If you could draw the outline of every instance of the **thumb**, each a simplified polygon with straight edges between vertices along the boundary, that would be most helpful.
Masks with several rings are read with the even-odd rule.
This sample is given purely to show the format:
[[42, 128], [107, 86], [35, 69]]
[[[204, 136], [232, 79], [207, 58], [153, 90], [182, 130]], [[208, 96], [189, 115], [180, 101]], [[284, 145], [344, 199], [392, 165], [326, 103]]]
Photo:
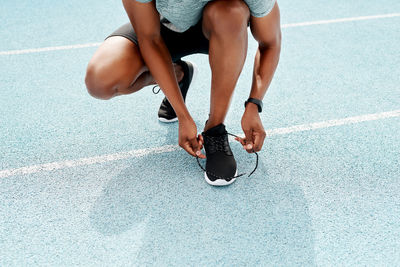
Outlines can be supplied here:
[[201, 158], [205, 158], [205, 157], [201, 152], [200, 148], [200, 144], [198, 142], [197, 138], [194, 138], [190, 140], [190, 145], [193, 150], [194, 154], [199, 157]]
[[253, 134], [252, 130], [244, 130], [245, 136], [245, 145], [244, 147], [248, 153], [252, 152], [254, 146], [253, 139]]

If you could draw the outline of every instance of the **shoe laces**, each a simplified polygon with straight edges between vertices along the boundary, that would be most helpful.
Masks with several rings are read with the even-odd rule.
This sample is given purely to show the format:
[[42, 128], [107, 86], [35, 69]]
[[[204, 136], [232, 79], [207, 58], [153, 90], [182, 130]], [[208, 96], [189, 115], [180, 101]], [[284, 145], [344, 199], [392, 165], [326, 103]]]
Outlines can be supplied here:
[[222, 135], [218, 136], [204, 136], [204, 137], [211, 146], [212, 144], [213, 150], [220, 151], [225, 153], [229, 153], [230, 152], [229, 150], [227, 136], [225, 135]]
[[152, 92], [155, 94], [158, 94], [161, 90], [161, 88], [158, 84], [156, 85], [152, 88]]
[[[208, 136], [206, 137], [214, 146], [217, 152], [218, 151], [226, 152], [227, 148], [226, 144], [227, 140], [226, 135], [223, 135], [215, 137], [213, 136]], [[243, 173], [232, 177], [225, 178], [219, 176], [211, 172], [206, 170], [201, 164], [198, 156], [196, 156], [196, 159], [199, 166], [202, 170], [220, 179], [227, 180], [231, 180], [245, 175], [247, 173]], [[249, 177], [255, 172], [258, 167], [259, 157], [258, 153], [253, 150], [252, 148], [252, 152], [255, 154], [256, 158], [256, 162], [255, 167], [248, 176]], [[234, 137], [241, 138], [238, 136], [230, 133], [226, 133]]]

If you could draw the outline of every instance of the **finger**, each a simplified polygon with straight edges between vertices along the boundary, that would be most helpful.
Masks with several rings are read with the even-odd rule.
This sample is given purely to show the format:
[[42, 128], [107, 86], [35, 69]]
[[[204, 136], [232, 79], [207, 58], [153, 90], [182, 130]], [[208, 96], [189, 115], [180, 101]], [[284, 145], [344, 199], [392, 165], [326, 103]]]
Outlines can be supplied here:
[[245, 150], [249, 153], [251, 153], [252, 152], [254, 147], [253, 136], [252, 130], [244, 130], [245, 136], [246, 136], [245, 145]]
[[194, 157], [196, 157], [196, 154], [193, 150], [191, 146], [188, 142], [185, 143], [180, 146], [188, 153]]
[[194, 138], [190, 140], [190, 145], [192, 149], [195, 154], [195, 156], [199, 157], [200, 158], [205, 158], [205, 155], [203, 155], [200, 149], [200, 146], [196, 138]]
[[198, 140], [199, 140], [203, 143], [204, 143], [204, 139], [202, 135], [200, 133], [198, 136]]
[[203, 149], [204, 140], [202, 135], [200, 134], [199, 134], [197, 139], [200, 146], [200, 149]]
[[261, 149], [263, 145], [265, 138], [265, 134], [257, 134], [256, 136], [255, 134], [254, 145], [254, 150], [257, 152], [259, 152]]
[[197, 150], [195, 155], [200, 158], [204, 159], [207, 157], [200, 151], [202, 150]]
[[239, 137], [235, 137], [235, 140], [239, 142], [241, 145], [242, 143], [243, 148], [245, 145], [245, 140], [244, 139]]
[[240, 142], [244, 150], [246, 150], [248, 152], [252, 151], [252, 147], [251, 143], [249, 144], [245, 144], [248, 142], [243, 138], [234, 138], [239, 142]]
[[254, 145], [250, 144], [248, 144], [244, 147], [245, 149], [248, 153], [253, 153], [254, 151]]

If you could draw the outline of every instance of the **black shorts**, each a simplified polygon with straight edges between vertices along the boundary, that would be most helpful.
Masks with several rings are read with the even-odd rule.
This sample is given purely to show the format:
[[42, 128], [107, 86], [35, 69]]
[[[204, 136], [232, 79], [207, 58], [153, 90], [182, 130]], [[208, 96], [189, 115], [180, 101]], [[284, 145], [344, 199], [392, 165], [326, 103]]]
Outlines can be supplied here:
[[[161, 35], [171, 55], [173, 62], [179, 61], [182, 57], [193, 54], [200, 53], [204, 54], [208, 54], [209, 48], [209, 43], [208, 39], [204, 35], [202, 29], [202, 25], [201, 21], [190, 28], [186, 31], [181, 33], [173, 31], [168, 28], [162, 24], [160, 27]], [[138, 44], [137, 37], [136, 33], [135, 33], [131, 23], [127, 23], [119, 28], [106, 38], [113, 36], [121, 36], [126, 38], [130, 40], [136, 44]]]

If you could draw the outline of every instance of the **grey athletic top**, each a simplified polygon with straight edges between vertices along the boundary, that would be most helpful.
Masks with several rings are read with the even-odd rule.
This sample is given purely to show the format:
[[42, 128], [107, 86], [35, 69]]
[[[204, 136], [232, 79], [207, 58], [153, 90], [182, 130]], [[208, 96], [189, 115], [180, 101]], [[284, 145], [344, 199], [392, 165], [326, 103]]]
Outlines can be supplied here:
[[[152, 2], [150, 1], [156, 1], [156, 7], [161, 16], [161, 22], [166, 26], [172, 30], [179, 32], [184, 32], [192, 26], [196, 24], [201, 18], [203, 9], [206, 4], [213, 0], [135, 0], [142, 3]], [[248, 6], [252, 16], [257, 17], [262, 17], [268, 14], [272, 9], [276, 0], [243, 0]]]

